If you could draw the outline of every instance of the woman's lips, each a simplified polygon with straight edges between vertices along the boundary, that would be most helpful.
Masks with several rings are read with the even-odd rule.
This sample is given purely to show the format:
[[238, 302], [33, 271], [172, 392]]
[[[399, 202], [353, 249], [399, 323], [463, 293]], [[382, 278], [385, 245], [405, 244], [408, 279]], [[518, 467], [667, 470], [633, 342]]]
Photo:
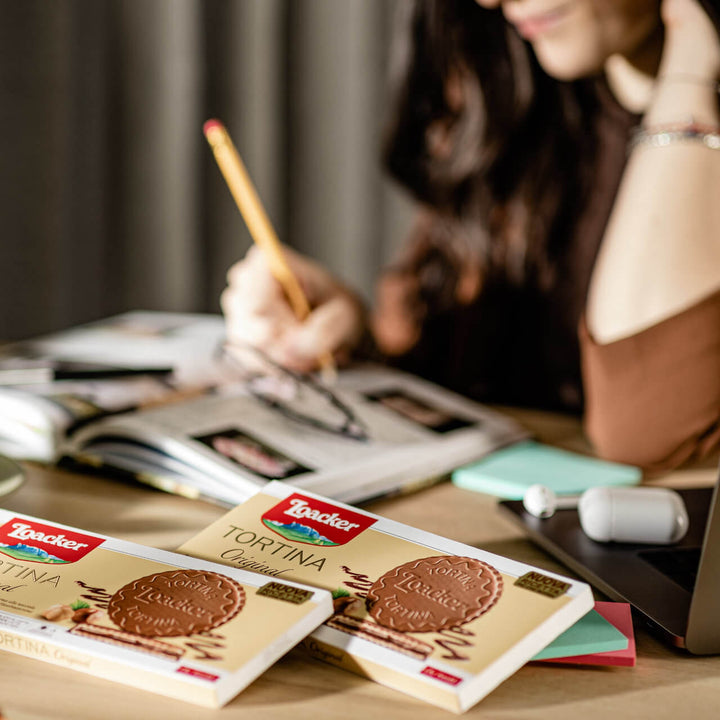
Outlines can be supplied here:
[[531, 40], [540, 35], [553, 29], [561, 23], [567, 15], [572, 3], [565, 3], [565, 4], [545, 12], [538, 13], [524, 18], [519, 18], [508, 17], [508, 20], [515, 25], [520, 35], [527, 40]]

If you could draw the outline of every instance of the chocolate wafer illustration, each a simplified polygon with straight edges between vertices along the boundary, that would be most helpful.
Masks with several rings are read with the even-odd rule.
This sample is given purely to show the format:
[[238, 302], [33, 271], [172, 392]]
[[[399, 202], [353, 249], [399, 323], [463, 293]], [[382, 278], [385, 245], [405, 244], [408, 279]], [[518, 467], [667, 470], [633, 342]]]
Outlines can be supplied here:
[[155, 655], [174, 661], [180, 659], [184, 654], [184, 649], [165, 642], [116, 629], [104, 626], [82, 623], [75, 626], [68, 631], [72, 634], [90, 638], [130, 649], [137, 650]]
[[473, 558], [453, 556], [435, 556], [412, 561], [399, 566], [381, 576], [371, 587], [367, 596], [367, 603], [371, 616], [382, 626], [403, 632], [432, 632], [459, 626], [477, 618], [491, 608], [501, 596], [503, 586], [502, 577], [496, 569], [487, 563]]
[[108, 605], [108, 617], [124, 631], [150, 637], [163, 636], [186, 636], [216, 628], [232, 619], [243, 608], [245, 601], [245, 592], [239, 584], [227, 576], [211, 571], [186, 569], [158, 573], [140, 578], [124, 586], [113, 595]]
[[411, 656], [417, 659], [424, 660], [432, 653], [433, 649], [431, 645], [409, 635], [379, 625], [374, 622], [336, 613], [325, 624], [329, 627], [353, 635], [357, 636], [374, 643]]

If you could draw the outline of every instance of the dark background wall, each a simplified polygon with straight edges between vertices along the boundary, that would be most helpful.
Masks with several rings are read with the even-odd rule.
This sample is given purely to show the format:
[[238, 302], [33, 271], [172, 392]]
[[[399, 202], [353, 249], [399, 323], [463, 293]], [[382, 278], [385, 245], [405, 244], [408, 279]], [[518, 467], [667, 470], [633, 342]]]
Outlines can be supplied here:
[[129, 309], [216, 311], [227, 267], [244, 254], [251, 241], [201, 134], [203, 121], [218, 116], [228, 126], [282, 240], [318, 258], [370, 297], [374, 276], [406, 229], [411, 208], [384, 179], [378, 160], [381, 128], [386, 106], [386, 70], [394, 4], [385, 0], [151, 0], [0, 0], [0, 340], [26, 337]]

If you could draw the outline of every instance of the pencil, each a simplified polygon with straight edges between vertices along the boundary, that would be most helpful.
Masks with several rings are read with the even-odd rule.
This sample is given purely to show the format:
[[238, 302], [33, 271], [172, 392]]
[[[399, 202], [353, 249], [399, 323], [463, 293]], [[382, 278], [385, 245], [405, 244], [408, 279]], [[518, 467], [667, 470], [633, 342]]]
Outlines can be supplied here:
[[[290, 268], [276, 233], [267, 215], [246, 169], [226, 129], [220, 121], [212, 119], [204, 123], [203, 131], [231, 193], [244, 219], [253, 240], [265, 254], [273, 275], [281, 285], [297, 318], [302, 321], [309, 315], [311, 309], [308, 301], [297, 278]], [[331, 352], [325, 351], [318, 358], [325, 380], [334, 380], [336, 373], [335, 365]]]

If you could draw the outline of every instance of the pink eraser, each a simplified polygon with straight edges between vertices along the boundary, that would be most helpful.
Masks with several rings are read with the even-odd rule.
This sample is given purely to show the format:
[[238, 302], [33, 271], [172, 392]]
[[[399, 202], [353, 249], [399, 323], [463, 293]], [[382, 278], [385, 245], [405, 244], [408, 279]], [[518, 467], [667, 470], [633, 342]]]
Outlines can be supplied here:
[[203, 131], [206, 136], [209, 131], [215, 128], [222, 128], [222, 123], [216, 119], [210, 119], [204, 123], [203, 127]]

